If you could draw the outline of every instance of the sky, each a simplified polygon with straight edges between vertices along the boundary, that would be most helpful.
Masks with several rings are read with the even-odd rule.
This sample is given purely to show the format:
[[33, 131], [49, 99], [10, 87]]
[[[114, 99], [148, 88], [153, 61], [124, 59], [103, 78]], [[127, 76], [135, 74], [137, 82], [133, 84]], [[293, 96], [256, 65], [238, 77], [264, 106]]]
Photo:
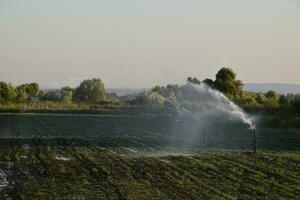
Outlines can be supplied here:
[[144, 0], [0, 0], [0, 80], [10, 82], [16, 85], [27, 82], [38, 82], [41, 86], [48, 87], [76, 86], [84, 79], [97, 77], [104, 80], [106, 87], [118, 88], [122, 87], [144, 88], [156, 85], [175, 84], [183, 84], [189, 75], [201, 79], [214, 78], [217, 71], [222, 67], [231, 67], [237, 74], [239, 79], [246, 83], [287, 83], [300, 84], [300, 0], [294, 0]]

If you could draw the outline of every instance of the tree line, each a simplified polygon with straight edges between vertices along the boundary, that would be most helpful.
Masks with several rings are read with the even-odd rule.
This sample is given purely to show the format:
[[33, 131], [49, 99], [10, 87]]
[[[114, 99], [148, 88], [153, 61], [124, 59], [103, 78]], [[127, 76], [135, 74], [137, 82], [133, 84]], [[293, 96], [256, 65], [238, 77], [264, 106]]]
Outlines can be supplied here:
[[30, 102], [47, 101], [52, 101], [69, 103], [74, 102], [83, 102], [98, 103], [105, 100], [106, 95], [103, 80], [95, 78], [82, 81], [79, 86], [75, 88], [68, 87], [64, 87], [60, 89], [55, 89], [41, 90], [38, 83], [28, 83], [24, 84], [14, 87], [11, 83], [7, 83], [3, 81], [0, 81], [0, 102], [3, 103], [11, 102], [18, 103]]
[[[164, 105], [166, 99], [175, 105], [181, 102], [192, 104], [194, 94], [190, 95], [186, 85], [178, 85], [154, 86], [151, 90], [142, 92], [138, 94], [127, 95], [120, 97], [115, 94], [107, 94], [102, 80], [98, 78], [83, 80], [77, 88], [63, 87], [60, 89], [55, 89], [41, 90], [38, 83], [27, 83], [15, 87], [10, 83], [0, 81], [0, 103], [15, 103], [38, 102], [50, 101], [51, 102], [78, 103], [82, 102], [102, 104], [109, 99], [113, 99], [126, 105], [138, 104], [139, 105]], [[186, 82], [196, 84], [205, 84], [221, 92], [236, 103], [242, 107], [251, 109], [256, 108], [289, 108], [300, 113], [300, 94], [291, 94], [285, 95], [279, 94], [274, 91], [269, 91], [265, 93], [258, 92], [258, 93], [246, 91], [244, 90], [242, 81], [238, 80], [235, 72], [229, 68], [222, 68], [216, 73], [215, 80], [210, 79], [206, 79], [202, 81], [195, 77], [188, 77]]]
[[[265, 93], [259, 92], [251, 92], [243, 90], [243, 84], [241, 80], [237, 80], [236, 74], [232, 69], [228, 68], [221, 68], [216, 74], [215, 80], [210, 79], [206, 79], [202, 81], [195, 77], [188, 77], [187, 82], [195, 84], [205, 84], [212, 88], [217, 90], [221, 92], [229, 98], [240, 106], [247, 109], [258, 109], [262, 108], [271, 109], [284, 108], [288, 108], [300, 114], [300, 94], [289, 94], [285, 95], [276, 93], [276, 92], [271, 90]], [[165, 101], [167, 98], [168, 102], [172, 102], [173, 104], [184, 103], [192, 104], [193, 98], [197, 98], [194, 93], [191, 96], [186, 85], [172, 85], [170, 84], [165, 86], [157, 86], [153, 87], [150, 91], [146, 91], [137, 96], [134, 100], [135, 103], [148, 103], [157, 105], [166, 103]], [[198, 98], [194, 103], [197, 103]]]

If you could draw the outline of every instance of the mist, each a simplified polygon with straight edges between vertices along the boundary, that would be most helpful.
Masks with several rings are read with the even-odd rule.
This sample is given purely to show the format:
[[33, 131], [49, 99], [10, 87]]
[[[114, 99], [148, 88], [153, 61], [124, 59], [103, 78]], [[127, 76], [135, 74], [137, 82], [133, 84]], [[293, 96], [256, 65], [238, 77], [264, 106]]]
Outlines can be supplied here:
[[[240, 148], [244, 149], [249, 148], [251, 131], [254, 127], [254, 118], [250, 116], [234, 103], [228, 99], [225, 95], [218, 91], [211, 88], [207, 85], [203, 83], [199, 85], [188, 82], [184, 87], [184, 94], [180, 103], [180, 105], [176, 106], [177, 114], [173, 129], [173, 135], [172, 140], [175, 145], [184, 146], [187, 148], [201, 147], [206, 148], [217, 148], [219, 147], [231, 149]], [[235, 140], [239, 139], [240, 141], [241, 137], [244, 143], [236, 143]]]

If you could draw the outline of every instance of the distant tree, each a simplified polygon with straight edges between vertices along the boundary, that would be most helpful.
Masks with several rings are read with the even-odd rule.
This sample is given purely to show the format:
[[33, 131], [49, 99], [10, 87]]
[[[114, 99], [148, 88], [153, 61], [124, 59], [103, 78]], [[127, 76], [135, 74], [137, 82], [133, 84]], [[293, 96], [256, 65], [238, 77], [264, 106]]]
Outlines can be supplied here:
[[182, 95], [182, 91], [180, 86], [176, 84], [169, 84], [165, 87], [161, 86], [155, 86], [151, 91], [156, 93], [160, 95], [168, 100], [172, 99], [172, 102], [175, 99], [180, 99]]
[[74, 93], [75, 90], [73, 88], [67, 87], [63, 87], [60, 91], [60, 97], [62, 102], [64, 102], [68, 103], [72, 102], [73, 97]]
[[236, 75], [232, 69], [228, 68], [221, 68], [216, 75], [216, 79], [214, 84], [215, 88], [224, 93], [228, 96], [231, 97], [237, 96], [237, 95], [241, 94], [243, 85], [241, 81], [240, 80], [236, 80]]
[[269, 99], [276, 99], [278, 95], [276, 95], [278, 94], [274, 91], [271, 90], [267, 92], [265, 96]]
[[292, 111], [298, 114], [300, 114], [300, 94], [294, 98], [295, 99], [291, 101], [291, 107]]
[[62, 100], [61, 94], [61, 90], [57, 89], [48, 89], [50, 90], [45, 90], [40, 92], [40, 100], [45, 101], [57, 101], [57, 102]]
[[152, 88], [152, 90], [150, 91], [155, 92], [162, 96], [167, 96], [167, 92], [165, 87], [159, 86], [154, 86], [156, 87]]
[[15, 88], [9, 83], [3, 82], [5, 81], [0, 81], [0, 100], [3, 101], [11, 101], [15, 99], [16, 95]]
[[235, 102], [244, 107], [250, 108], [254, 108], [259, 106], [259, 103], [257, 101], [257, 95], [255, 93], [246, 91], [243, 91], [239, 96], [235, 98]]
[[289, 104], [291, 104], [291, 102], [295, 99], [295, 95], [291, 93], [289, 93], [286, 95], [286, 99], [287, 99]]
[[39, 93], [39, 89], [40, 91], [38, 83], [30, 83], [29, 85], [28, 92], [29, 96], [34, 99], [35, 98], [37, 98]]
[[23, 84], [19, 86], [16, 88], [17, 92], [17, 99], [20, 101], [31, 100], [36, 100], [38, 98], [39, 94], [39, 85], [36, 83], [26, 83], [28, 84]]
[[188, 76], [187, 81], [191, 83], [200, 85], [201, 83], [196, 77], [192, 78], [193, 77], [189, 77]]
[[287, 107], [289, 104], [288, 98], [284, 95], [280, 95], [279, 99], [278, 102], [279, 100], [279, 105], [285, 107]]
[[207, 85], [213, 88], [214, 86], [214, 81], [212, 79], [208, 79], [208, 78], [202, 81], [202, 82]]
[[80, 101], [99, 102], [105, 99], [105, 90], [104, 85], [101, 79], [92, 79], [88, 80], [84, 80], [76, 90], [75, 92], [75, 96], [76, 100]]
[[267, 99], [266, 106], [269, 107], [274, 108], [279, 106], [278, 98], [278, 94], [274, 91], [270, 90], [271, 91], [268, 91], [265, 95]]
[[266, 96], [262, 93], [258, 93], [256, 96], [256, 100], [260, 105], [264, 105], [265, 104], [267, 100]]
[[17, 88], [16, 91], [17, 96], [16, 97], [17, 101], [22, 102], [24, 102], [28, 100], [28, 96], [29, 96], [24, 88]]
[[157, 93], [152, 91], [146, 91], [141, 93], [136, 97], [135, 102], [139, 104], [158, 105], [162, 106], [164, 104], [165, 100], [165, 98]]

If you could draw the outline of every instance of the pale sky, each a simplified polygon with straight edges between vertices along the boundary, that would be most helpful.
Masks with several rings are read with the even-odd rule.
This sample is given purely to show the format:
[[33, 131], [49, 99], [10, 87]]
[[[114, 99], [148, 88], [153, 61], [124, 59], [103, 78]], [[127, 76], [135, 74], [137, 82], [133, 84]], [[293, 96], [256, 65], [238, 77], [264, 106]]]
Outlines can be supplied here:
[[107, 87], [132, 87], [136, 88], [173, 83], [183, 84], [188, 76], [194, 76], [201, 79], [214, 77], [219, 68], [226, 66], [233, 68], [244, 83], [261, 83], [268, 82], [300, 84], [300, 0], [139, 0], [4, 0], [0, 0], [0, 80], [11, 82], [15, 85], [27, 82], [39, 82], [42, 86], [57, 87], [68, 85], [76, 86], [82, 79], [96, 77], [102, 78]]

